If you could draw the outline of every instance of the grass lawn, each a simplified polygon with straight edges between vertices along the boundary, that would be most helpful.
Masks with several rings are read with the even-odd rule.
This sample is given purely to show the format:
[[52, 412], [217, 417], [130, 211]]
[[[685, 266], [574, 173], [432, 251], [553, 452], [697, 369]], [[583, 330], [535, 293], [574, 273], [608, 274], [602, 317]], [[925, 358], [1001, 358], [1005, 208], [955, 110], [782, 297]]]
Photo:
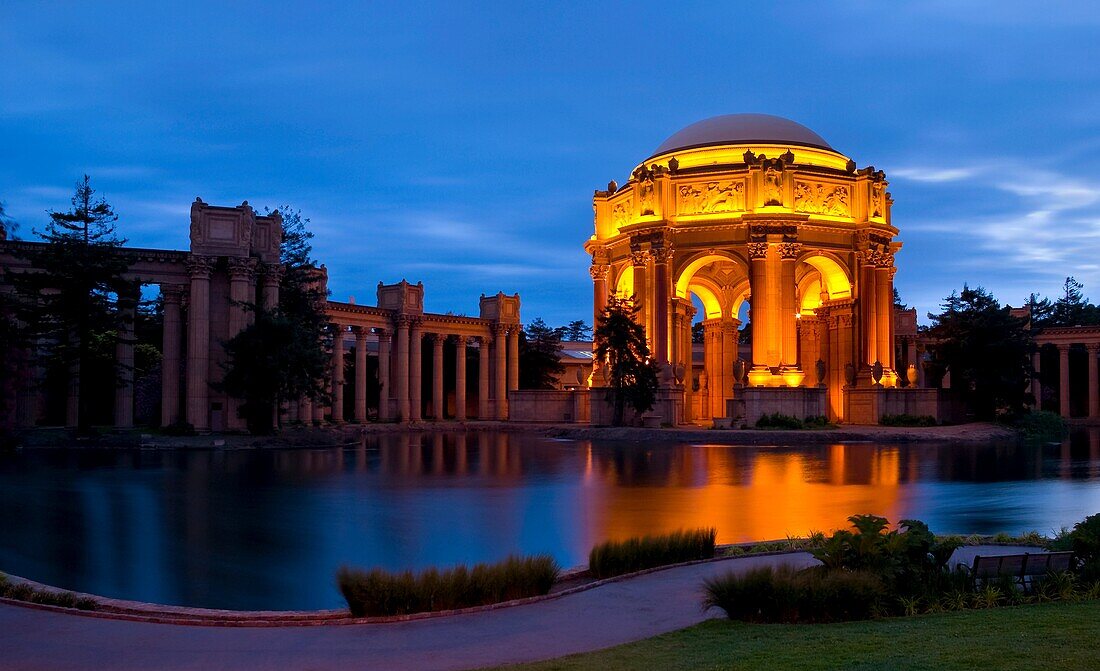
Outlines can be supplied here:
[[509, 667], [531, 671], [586, 669], [613, 671], [628, 669], [694, 670], [710, 669], [759, 671], [769, 669], [922, 670], [985, 669], [1026, 671], [1100, 669], [1100, 601], [1023, 606], [826, 625], [759, 625], [717, 620], [672, 633], [599, 652], [572, 656], [542, 663]]

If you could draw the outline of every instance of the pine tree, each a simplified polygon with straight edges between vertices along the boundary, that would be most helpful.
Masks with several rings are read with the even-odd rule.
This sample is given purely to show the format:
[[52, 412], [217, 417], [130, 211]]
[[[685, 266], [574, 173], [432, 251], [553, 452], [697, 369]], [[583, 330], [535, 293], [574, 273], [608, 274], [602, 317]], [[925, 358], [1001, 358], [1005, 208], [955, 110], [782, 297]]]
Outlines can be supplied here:
[[1049, 321], [1049, 326], [1076, 326], [1093, 325], [1098, 323], [1098, 308], [1088, 302], [1087, 298], [1083, 294], [1083, 284], [1071, 276], [1066, 278], [1063, 287], [1063, 295], [1053, 302]]
[[617, 426], [623, 423], [627, 404], [637, 413], [644, 413], [653, 407], [658, 386], [657, 365], [651, 360], [644, 329], [636, 320], [637, 310], [632, 301], [611, 296], [602, 314], [598, 317], [594, 334], [595, 340], [595, 357], [605, 364], [608, 374], [609, 385], [612, 391], [613, 423]]
[[571, 342], [584, 341], [588, 339], [592, 332], [592, 328], [583, 320], [575, 320], [570, 322], [567, 326], [563, 327], [563, 339]]
[[123, 276], [130, 263], [118, 251], [126, 241], [117, 237], [115, 225], [117, 215], [105, 200], [96, 196], [87, 174], [76, 185], [70, 211], [49, 211], [49, 221], [43, 231], [34, 231], [44, 242], [44, 246], [23, 252], [34, 270], [24, 273], [8, 273], [9, 280], [16, 288], [19, 299], [18, 318], [27, 327], [28, 338], [49, 345], [43, 351], [51, 357], [50, 363], [66, 370], [78, 390], [77, 427], [87, 431], [92, 421], [90, 409], [95, 381], [92, 371], [106, 357], [112, 357], [122, 323], [117, 304], [118, 293], [128, 288]]
[[285, 206], [281, 212], [283, 220], [283, 236], [279, 258], [283, 266], [278, 307], [272, 311], [265, 311], [254, 305], [247, 306], [256, 312], [254, 322], [225, 344], [227, 359], [222, 386], [232, 396], [242, 399], [241, 412], [251, 433], [266, 434], [273, 430], [274, 409], [283, 402], [295, 403], [304, 397], [320, 404], [329, 400], [327, 385], [331, 360], [326, 350], [332, 345], [333, 336], [325, 310], [326, 295], [319, 280], [320, 270], [311, 255], [313, 234], [307, 228], [309, 221], [299, 211]]
[[1009, 306], [1002, 307], [992, 295], [980, 287], [972, 289], [965, 285], [960, 293], [955, 291], [943, 301], [941, 314], [928, 314], [931, 324], [927, 332], [932, 363], [938, 370], [951, 370], [953, 389], [958, 389], [967, 404], [980, 419], [990, 419], [999, 413], [1015, 413], [1023, 410], [1031, 397], [1027, 391], [1031, 373], [1031, 354], [1036, 347], [1024, 320], [1012, 316]]
[[562, 336], [560, 329], [552, 329], [540, 318], [536, 318], [523, 329], [519, 341], [519, 385], [521, 389], [556, 389], [558, 376], [565, 370], [560, 361], [561, 343]]

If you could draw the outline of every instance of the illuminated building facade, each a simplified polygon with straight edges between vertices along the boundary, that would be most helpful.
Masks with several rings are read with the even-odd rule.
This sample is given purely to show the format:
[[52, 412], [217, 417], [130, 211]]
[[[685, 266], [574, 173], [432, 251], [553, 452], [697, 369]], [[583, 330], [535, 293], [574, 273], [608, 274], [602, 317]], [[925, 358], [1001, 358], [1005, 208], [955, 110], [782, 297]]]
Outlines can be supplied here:
[[[683, 399], [659, 408], [664, 423], [693, 422], [728, 416], [730, 400], [756, 398], [781, 410], [795, 398], [808, 415], [818, 408], [833, 420], [846, 420], [853, 398], [846, 390], [906, 387], [911, 376], [895, 367], [893, 280], [895, 253], [902, 247], [890, 217], [891, 199], [883, 171], [861, 167], [808, 128], [792, 121], [771, 115], [739, 114], [710, 118], [691, 125], [672, 135], [634, 169], [629, 180], [621, 186], [613, 182], [593, 196], [595, 231], [584, 247], [591, 256], [595, 316], [602, 312], [610, 295], [634, 298], [654, 357], [661, 367], [664, 395]], [[741, 361], [737, 349], [743, 304], [751, 307], [751, 361]], [[692, 363], [692, 326], [697, 313], [693, 296], [703, 310], [704, 358], [701, 366]], [[605, 374], [596, 361], [591, 386], [605, 386]]]

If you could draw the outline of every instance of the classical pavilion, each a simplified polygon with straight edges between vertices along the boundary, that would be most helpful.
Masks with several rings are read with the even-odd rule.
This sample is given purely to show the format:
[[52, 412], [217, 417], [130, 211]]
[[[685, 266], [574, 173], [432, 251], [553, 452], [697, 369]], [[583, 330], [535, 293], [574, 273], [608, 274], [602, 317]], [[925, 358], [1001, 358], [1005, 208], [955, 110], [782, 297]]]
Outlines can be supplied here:
[[[662, 390], [656, 411], [662, 423], [703, 422], [739, 414], [751, 420], [763, 412], [778, 411], [796, 416], [825, 415], [835, 420], [876, 420], [888, 395], [891, 405], [916, 402], [916, 397], [882, 392], [910, 386], [910, 375], [896, 363], [893, 288], [898, 229], [891, 223], [891, 199], [883, 171], [861, 167], [815, 132], [792, 120], [764, 114], [730, 114], [696, 122], [671, 135], [633, 169], [628, 180], [594, 192], [595, 231], [584, 247], [590, 253], [595, 315], [601, 314], [611, 294], [634, 299], [654, 357], [662, 370]], [[751, 359], [742, 360], [737, 343], [744, 304], [751, 315]], [[692, 361], [692, 325], [700, 308], [705, 352], [701, 366]], [[596, 390], [607, 383], [605, 373], [596, 360], [590, 385]]]

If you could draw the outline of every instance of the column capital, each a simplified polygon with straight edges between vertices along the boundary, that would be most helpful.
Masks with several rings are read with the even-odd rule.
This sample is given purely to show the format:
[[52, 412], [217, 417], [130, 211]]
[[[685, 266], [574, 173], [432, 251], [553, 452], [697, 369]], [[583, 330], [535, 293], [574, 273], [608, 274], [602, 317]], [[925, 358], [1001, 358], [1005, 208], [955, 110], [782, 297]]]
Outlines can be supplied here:
[[282, 264], [276, 263], [270, 264], [263, 264], [262, 270], [264, 275], [264, 284], [277, 284], [285, 272], [285, 268]]
[[190, 255], [186, 262], [186, 266], [189, 276], [193, 279], [209, 279], [214, 269], [216, 262], [216, 257], [197, 255]]
[[391, 339], [392, 333], [390, 330], [382, 328], [376, 328], [374, 330], [380, 342], [384, 341], [388, 341]]
[[186, 291], [186, 286], [177, 284], [160, 284], [160, 290], [161, 298], [165, 304], [180, 304]]
[[802, 244], [795, 242], [784, 242], [777, 245], [778, 250], [780, 257], [783, 261], [795, 261], [802, 252]]
[[610, 264], [594, 263], [590, 267], [590, 275], [594, 281], [606, 280], [608, 276], [610, 268]]
[[365, 343], [370, 332], [370, 330], [368, 327], [358, 326], [353, 326], [352, 330], [355, 335], [357, 343]]
[[229, 274], [231, 279], [237, 279], [252, 280], [255, 276], [258, 264], [258, 260], [250, 257], [232, 257], [227, 260]]
[[674, 253], [674, 249], [673, 244], [669, 243], [662, 246], [655, 246], [650, 249], [650, 254], [655, 264], [664, 264], [670, 261]]
[[747, 245], [747, 250], [750, 260], [762, 260], [766, 258], [768, 247], [768, 242], [749, 242]]
[[454, 336], [456, 345], [460, 347], [465, 346], [467, 341], [468, 337], [464, 335], [457, 334]]
[[431, 332], [426, 334], [426, 338], [431, 342], [437, 346], [441, 347], [447, 336], [444, 334], [435, 332]]
[[1100, 350], [1100, 343], [1085, 343], [1085, 347], [1087, 351], [1091, 353], [1095, 356]]
[[489, 325], [491, 334], [495, 337], [499, 337], [506, 336], [509, 331], [510, 325], [502, 323], [497, 322]]
[[637, 266], [645, 266], [650, 256], [650, 252], [642, 250], [644, 251], [631, 251], [631, 257], [632, 265]]

